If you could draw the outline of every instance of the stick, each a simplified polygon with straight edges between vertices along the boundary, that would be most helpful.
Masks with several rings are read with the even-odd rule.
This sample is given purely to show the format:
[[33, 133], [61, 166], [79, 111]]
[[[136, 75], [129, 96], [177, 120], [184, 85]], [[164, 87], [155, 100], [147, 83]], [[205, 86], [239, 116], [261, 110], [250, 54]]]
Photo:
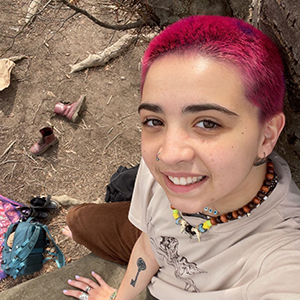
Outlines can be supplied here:
[[115, 127], [111, 127], [109, 131], [108, 130], [107, 135], [109, 135], [114, 128]]
[[122, 120], [136, 114], [136, 112], [132, 112], [134, 113], [131, 113], [122, 117], [121, 120]]
[[32, 157], [28, 154], [25, 148], [23, 148], [25, 154], [32, 160], [37, 164], [39, 163]]
[[12, 193], [19, 189], [24, 187], [26, 185], [24, 184], [18, 187], [9, 193]]
[[18, 163], [15, 163], [12, 169], [10, 179], [12, 179], [14, 170], [17, 164]]
[[36, 110], [32, 121], [31, 124], [32, 126], [34, 124], [37, 113], [39, 110], [42, 104], [43, 100], [41, 100], [38, 106], [37, 110]]
[[112, 98], [112, 95], [111, 95], [107, 103], [108, 106]]
[[122, 136], [122, 133], [120, 133], [116, 135], [104, 148], [104, 150], [106, 150], [112, 142], [116, 140], [121, 134]]
[[0, 159], [2, 159], [2, 157], [8, 153], [12, 147], [16, 142], [16, 140], [12, 142], [11, 143], [5, 150], [1, 156]]
[[144, 20], [140, 19], [132, 23], [130, 23], [123, 25], [112, 25], [101, 21], [96, 18], [88, 13], [87, 11], [80, 8], [72, 4], [66, 0], [59, 0], [63, 3], [75, 11], [84, 15], [98, 25], [105, 28], [110, 29], [124, 31], [130, 29], [138, 28], [147, 25], [153, 25], [153, 20], [152, 22], [151, 18]]
[[18, 162], [15, 160], [8, 160], [1, 162], [0, 165], [5, 165], [3, 164], [9, 163]]

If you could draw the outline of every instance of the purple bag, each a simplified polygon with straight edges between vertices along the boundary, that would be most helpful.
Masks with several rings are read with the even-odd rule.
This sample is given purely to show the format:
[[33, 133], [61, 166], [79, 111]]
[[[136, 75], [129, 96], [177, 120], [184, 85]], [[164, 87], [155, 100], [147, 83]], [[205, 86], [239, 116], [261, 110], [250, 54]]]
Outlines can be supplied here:
[[[0, 266], [1, 268], [2, 252], [4, 240], [4, 234], [7, 230], [10, 224], [18, 222], [19, 219], [21, 214], [17, 209], [25, 205], [22, 204], [17, 202], [16, 202], [5, 197], [0, 194]], [[6, 277], [6, 274], [0, 268], [0, 280], [1, 280]]]

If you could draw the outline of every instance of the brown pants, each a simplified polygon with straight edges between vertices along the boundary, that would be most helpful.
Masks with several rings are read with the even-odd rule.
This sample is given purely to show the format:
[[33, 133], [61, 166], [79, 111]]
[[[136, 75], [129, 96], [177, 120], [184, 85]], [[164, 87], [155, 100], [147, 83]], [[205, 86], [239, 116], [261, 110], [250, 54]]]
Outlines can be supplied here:
[[115, 203], [106, 203], [98, 204], [86, 203], [73, 208], [67, 215], [67, 223], [73, 235], [73, 238], [76, 242], [85, 246], [95, 254], [103, 259], [123, 265], [127, 265], [129, 260], [132, 249], [141, 232], [137, 228], [132, 225], [128, 219], [128, 214], [130, 202], [117, 202]]
[[[132, 225], [128, 219], [128, 213], [130, 205], [130, 202], [117, 202], [115, 203], [108, 203], [96, 204], [86, 203], [73, 208], [67, 215], [67, 223], [73, 235], [73, 238], [76, 242], [85, 246], [95, 254], [103, 259], [123, 265], [127, 265], [129, 261], [130, 255], [134, 245], [141, 233], [142, 232]], [[159, 300], [150, 294], [149, 290], [147, 288], [147, 296], [146, 300]]]

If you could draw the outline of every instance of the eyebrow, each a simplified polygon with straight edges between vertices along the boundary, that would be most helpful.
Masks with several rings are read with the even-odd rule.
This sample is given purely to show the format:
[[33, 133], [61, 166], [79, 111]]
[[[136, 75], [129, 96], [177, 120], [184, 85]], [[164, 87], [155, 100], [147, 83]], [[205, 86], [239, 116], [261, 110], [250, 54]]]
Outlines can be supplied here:
[[239, 117], [240, 116], [236, 113], [232, 111], [231, 111], [224, 107], [216, 104], [199, 104], [197, 105], [190, 105], [183, 108], [182, 112], [185, 113], [193, 113], [210, 110], [216, 110], [231, 116], [235, 116]]
[[[240, 116], [235, 112], [231, 111], [224, 107], [216, 104], [198, 104], [196, 105], [190, 105], [183, 108], [182, 113], [193, 113], [210, 110], [216, 110], [231, 116], [235, 116], [238, 117]], [[143, 109], [151, 111], [157, 113], [163, 113], [163, 110], [159, 105], [147, 103], [143, 103], [139, 105], [138, 110], [138, 114]]]
[[147, 103], [141, 103], [138, 108], [138, 112], [139, 114], [142, 109], [143, 109], [151, 111], [157, 113], [163, 113], [163, 111], [161, 107], [159, 105]]

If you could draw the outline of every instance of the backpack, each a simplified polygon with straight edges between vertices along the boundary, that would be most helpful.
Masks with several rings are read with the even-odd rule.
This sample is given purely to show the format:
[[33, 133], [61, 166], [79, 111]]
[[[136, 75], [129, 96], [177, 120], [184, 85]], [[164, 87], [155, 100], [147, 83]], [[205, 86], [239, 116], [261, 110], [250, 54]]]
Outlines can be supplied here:
[[[65, 265], [65, 259], [60, 249], [56, 244], [47, 227], [47, 226], [40, 223], [32, 221], [34, 219], [30, 217], [27, 221], [11, 224], [5, 234], [4, 249], [3, 247], [1, 269], [8, 275], [13, 276], [14, 280], [17, 277], [30, 274], [40, 270], [45, 262], [50, 259], [54, 259], [56, 261], [58, 268], [59, 268]], [[49, 237], [51, 239], [56, 249], [56, 253], [51, 253], [44, 248], [50, 243]], [[12, 245], [8, 242], [9, 237], [13, 232], [14, 234]], [[48, 253], [51, 257], [44, 258], [44, 254]], [[54, 258], [55, 255], [57, 259]]]
[[111, 176], [110, 182], [106, 187], [105, 203], [106, 202], [114, 202], [131, 201], [133, 191], [136, 177], [138, 171], [139, 165], [136, 165], [136, 166], [128, 169], [128, 168], [121, 166], [119, 166], [119, 167], [115, 173]]
[[[17, 223], [20, 218], [21, 214], [19, 210], [18, 209], [24, 206], [22, 204], [12, 200], [5, 197], [0, 194], [0, 266], [1, 268], [2, 254], [2, 250], [5, 238], [4, 239], [4, 235], [8, 228], [12, 223]], [[0, 269], [0, 280], [4, 279], [7, 276], [4, 271]]]

